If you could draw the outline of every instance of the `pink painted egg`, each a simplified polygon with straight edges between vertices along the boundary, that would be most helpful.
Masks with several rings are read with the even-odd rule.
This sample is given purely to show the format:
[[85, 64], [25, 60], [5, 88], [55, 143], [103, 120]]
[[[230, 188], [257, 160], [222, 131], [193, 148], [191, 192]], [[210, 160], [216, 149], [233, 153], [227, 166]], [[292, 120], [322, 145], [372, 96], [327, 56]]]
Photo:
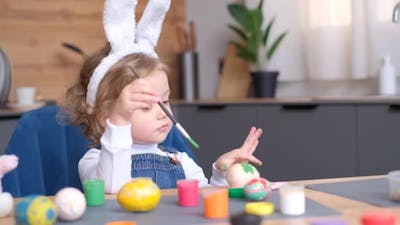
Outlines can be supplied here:
[[244, 187], [244, 194], [247, 199], [254, 201], [260, 201], [265, 199], [269, 196], [272, 191], [271, 183], [267, 180], [263, 178], [252, 178]]

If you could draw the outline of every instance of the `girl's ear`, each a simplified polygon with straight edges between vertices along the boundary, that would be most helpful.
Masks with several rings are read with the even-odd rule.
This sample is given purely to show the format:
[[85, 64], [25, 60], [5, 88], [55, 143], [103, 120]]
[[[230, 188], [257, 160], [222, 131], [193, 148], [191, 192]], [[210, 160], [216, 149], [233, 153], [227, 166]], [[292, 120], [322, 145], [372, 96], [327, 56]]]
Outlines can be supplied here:
[[154, 50], [157, 44], [161, 31], [163, 22], [166, 14], [170, 6], [170, 0], [150, 0], [147, 4], [143, 14], [137, 26], [136, 41], [138, 44], [149, 45]]

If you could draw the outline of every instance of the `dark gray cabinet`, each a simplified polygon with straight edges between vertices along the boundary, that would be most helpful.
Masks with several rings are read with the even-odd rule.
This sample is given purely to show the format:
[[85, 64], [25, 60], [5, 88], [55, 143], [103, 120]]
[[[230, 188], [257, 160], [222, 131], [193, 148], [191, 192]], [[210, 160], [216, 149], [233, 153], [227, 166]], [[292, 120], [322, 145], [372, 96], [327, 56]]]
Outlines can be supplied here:
[[181, 105], [175, 108], [175, 112], [181, 124], [200, 145], [200, 150], [194, 150], [198, 163], [203, 169], [207, 177], [211, 176], [212, 163], [222, 154], [230, 150], [237, 148], [241, 146], [251, 127], [255, 125], [256, 113], [254, 107], [249, 107], [245, 105], [234, 106], [216, 105]]
[[[255, 155], [265, 163], [259, 168], [262, 175], [271, 180], [294, 180], [350, 176], [384, 174], [392, 170], [400, 170], [400, 103], [392, 102], [364, 103], [326, 103], [322, 102], [300, 103], [275, 102], [277, 103], [220, 103], [204, 104], [200, 103], [192, 104], [174, 104], [173, 109], [179, 121], [191, 135], [201, 146], [201, 150], [193, 150], [207, 177], [211, 177], [211, 165], [221, 154], [241, 146], [251, 126], [261, 127], [264, 131]], [[0, 154], [3, 152], [20, 116], [2, 116], [0, 120]]]
[[351, 105], [292, 104], [284, 105], [266, 105], [257, 107], [257, 125], [265, 130], [255, 155], [263, 160], [264, 164], [261, 169], [260, 173], [270, 180], [292, 180], [336, 177], [355, 176], [356, 166], [356, 129], [354, 121], [355, 117], [355, 107]]
[[206, 175], [210, 177], [211, 165], [218, 156], [241, 145], [251, 126], [262, 127], [264, 131], [255, 155], [265, 163], [259, 169], [261, 174], [271, 180], [287, 180], [310, 179], [332, 177], [356, 176], [356, 138], [355, 105], [349, 105], [281, 104], [262, 105], [258, 104], [243, 104], [241, 105], [180, 105], [175, 108], [179, 120], [183, 125], [200, 144], [201, 148], [196, 155], [201, 166], [205, 169]]
[[385, 174], [392, 170], [400, 170], [400, 105], [382, 104], [378, 104], [374, 105], [357, 105], [357, 129], [358, 151], [358, 171], [359, 175], [364, 175]]
[[4, 151], [7, 146], [9, 140], [13, 132], [18, 121], [19, 117], [2, 117], [4, 118], [0, 118], [0, 155], [3, 154]]

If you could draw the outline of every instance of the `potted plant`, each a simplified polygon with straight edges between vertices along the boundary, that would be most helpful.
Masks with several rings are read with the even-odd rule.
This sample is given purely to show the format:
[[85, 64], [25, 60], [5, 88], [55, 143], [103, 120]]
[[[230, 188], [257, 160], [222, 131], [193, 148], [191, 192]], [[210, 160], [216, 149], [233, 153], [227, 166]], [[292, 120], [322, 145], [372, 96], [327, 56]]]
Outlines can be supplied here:
[[228, 4], [228, 10], [231, 15], [240, 26], [229, 24], [228, 27], [241, 38], [241, 42], [232, 41], [231, 43], [236, 47], [237, 55], [249, 63], [251, 67], [251, 71], [250, 73], [253, 79], [253, 83], [256, 97], [274, 97], [275, 95], [276, 84], [279, 71], [272, 71], [268, 70], [268, 64], [276, 52], [276, 51], [284, 39], [288, 32], [286, 31], [277, 36], [272, 42], [270, 36], [270, 34], [276, 18], [271, 19], [264, 29], [263, 26], [264, 18], [262, 8], [263, 4], [263, 0], [261, 0], [255, 9], [249, 9], [244, 3], [236, 3]]

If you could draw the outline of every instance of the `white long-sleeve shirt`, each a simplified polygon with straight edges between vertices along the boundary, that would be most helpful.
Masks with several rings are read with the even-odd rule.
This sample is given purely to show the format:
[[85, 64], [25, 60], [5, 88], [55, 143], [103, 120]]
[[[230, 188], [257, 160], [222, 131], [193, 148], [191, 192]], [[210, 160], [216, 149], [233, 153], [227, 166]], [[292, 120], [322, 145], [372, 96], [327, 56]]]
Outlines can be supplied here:
[[[117, 193], [120, 187], [132, 179], [131, 174], [132, 162], [131, 155], [136, 154], [152, 153], [164, 156], [167, 156], [167, 152], [161, 150], [157, 144], [147, 145], [137, 145], [132, 142], [131, 133], [131, 125], [123, 126], [116, 126], [111, 124], [107, 119], [105, 131], [100, 139], [102, 148], [101, 150], [94, 148], [90, 149], [82, 158], [79, 162], [79, 173], [82, 183], [86, 180], [91, 179], [103, 179], [105, 184], [105, 193]], [[199, 181], [199, 186], [208, 186], [208, 180], [205, 176], [203, 170], [184, 152], [178, 152], [177, 157], [183, 168], [186, 179], [195, 179]], [[212, 176], [210, 180], [212, 185], [219, 186], [227, 186], [226, 178], [224, 173], [215, 168], [215, 164], [214, 162]]]

